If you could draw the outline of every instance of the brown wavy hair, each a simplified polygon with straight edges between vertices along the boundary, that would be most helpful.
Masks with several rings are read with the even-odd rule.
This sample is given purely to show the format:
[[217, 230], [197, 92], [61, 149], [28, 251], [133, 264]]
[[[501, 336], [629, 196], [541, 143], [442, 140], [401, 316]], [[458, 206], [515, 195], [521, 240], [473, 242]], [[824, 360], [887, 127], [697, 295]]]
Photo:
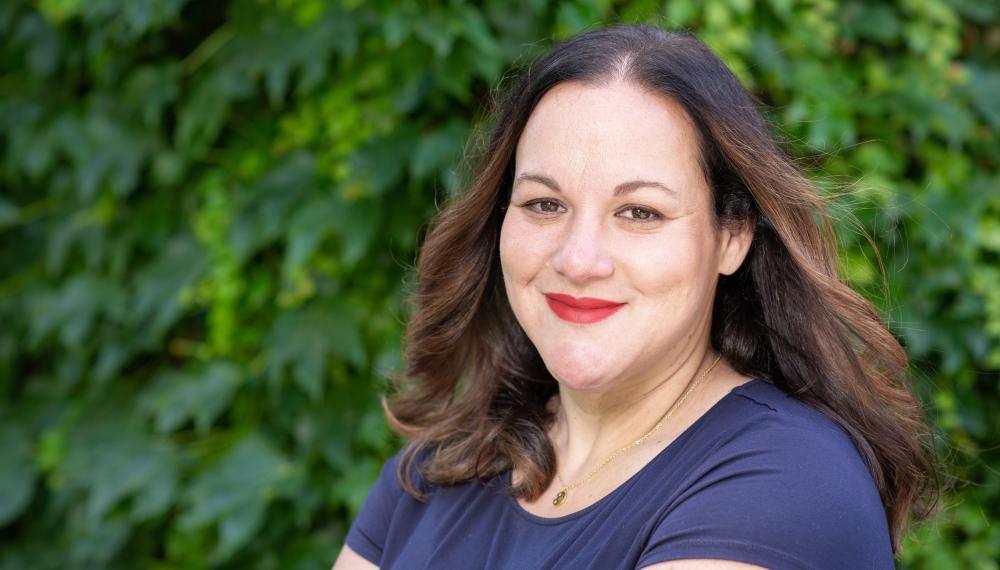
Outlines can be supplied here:
[[483, 145], [465, 159], [472, 164], [467, 190], [438, 212], [419, 253], [416, 288], [408, 301], [413, 310], [405, 338], [407, 367], [392, 383], [392, 395], [382, 401], [392, 428], [409, 440], [401, 453], [398, 476], [410, 495], [423, 497], [412, 478], [414, 468], [429, 483], [448, 484], [490, 478], [515, 467], [525, 476], [509, 493], [533, 500], [551, 483], [556, 465], [554, 451], [546, 433], [554, 417], [545, 408], [558, 386], [512, 313], [502, 281], [498, 246], [502, 220], [510, 199], [516, 144], [535, 105], [552, 86], [569, 80], [596, 86], [622, 79], [680, 103], [697, 127], [703, 167], [713, 195], [715, 222], [751, 223], [755, 236], [746, 259], [736, 274], [720, 277], [713, 309], [711, 343], [740, 374], [768, 379], [780, 389], [826, 414], [847, 431], [868, 465], [882, 498], [896, 554], [910, 516], [917, 519], [930, 515], [938, 499], [939, 477], [931, 446], [933, 434], [909, 382], [907, 355], [868, 302], [838, 277], [835, 236], [821, 199], [794, 160], [778, 147], [752, 97], [708, 47], [688, 32], [667, 32], [649, 25], [616, 25], [574, 36], [526, 66], [513, 86], [496, 103]]

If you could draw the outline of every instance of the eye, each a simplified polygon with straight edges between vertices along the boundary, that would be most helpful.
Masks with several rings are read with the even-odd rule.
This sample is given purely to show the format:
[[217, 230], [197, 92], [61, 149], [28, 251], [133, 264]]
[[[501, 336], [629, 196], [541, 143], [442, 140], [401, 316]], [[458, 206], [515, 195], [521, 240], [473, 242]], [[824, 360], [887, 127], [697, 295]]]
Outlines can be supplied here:
[[643, 222], [654, 221], [662, 218], [662, 216], [653, 210], [647, 208], [636, 206], [628, 206], [619, 213], [628, 214], [625, 218], [635, 222]]
[[521, 207], [533, 212], [541, 214], [551, 214], [558, 213], [561, 206], [558, 202], [548, 199], [537, 199], [524, 204]]
[[[631, 222], [636, 223], [648, 223], [663, 219], [663, 216], [654, 210], [645, 207], [637, 206], [628, 206], [619, 211], [619, 215]], [[559, 202], [551, 199], [535, 199], [519, 206], [533, 213], [541, 215], [551, 215], [560, 213], [563, 207]]]

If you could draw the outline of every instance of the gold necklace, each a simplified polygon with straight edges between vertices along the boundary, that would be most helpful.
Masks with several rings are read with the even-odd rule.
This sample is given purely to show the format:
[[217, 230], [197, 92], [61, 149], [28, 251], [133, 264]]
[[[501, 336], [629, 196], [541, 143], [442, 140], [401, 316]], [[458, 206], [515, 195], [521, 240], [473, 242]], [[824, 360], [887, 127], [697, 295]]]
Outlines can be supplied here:
[[670, 418], [673, 413], [700, 382], [714, 368], [721, 358], [721, 353], [710, 366], [689, 385], [682, 395], [669, 409], [652, 428], [641, 437], [615, 451], [593, 470], [583, 479], [572, 484], [566, 484], [557, 471], [556, 476], [563, 488], [556, 494], [552, 502], [553, 506], [559, 506], [564, 502], [569, 491], [585, 483], [591, 479], [613, 460], [627, 451], [641, 444], [662, 427], [663, 423]]

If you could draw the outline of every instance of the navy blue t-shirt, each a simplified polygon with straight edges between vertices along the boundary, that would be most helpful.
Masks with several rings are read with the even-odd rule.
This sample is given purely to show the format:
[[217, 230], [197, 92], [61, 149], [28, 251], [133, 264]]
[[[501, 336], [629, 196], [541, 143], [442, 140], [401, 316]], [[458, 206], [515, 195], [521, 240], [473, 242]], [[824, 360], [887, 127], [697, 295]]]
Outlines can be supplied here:
[[665, 561], [690, 558], [735, 560], [777, 569], [882, 569], [894, 567], [886, 516], [872, 476], [846, 432], [817, 410], [789, 396], [770, 383], [758, 378], [733, 389], [643, 468], [610, 494], [582, 510], [556, 518], [540, 517], [525, 511], [513, 497], [502, 492], [510, 484], [510, 471], [491, 479], [450, 486], [419, 484], [430, 492], [425, 503], [405, 494], [396, 477], [397, 456], [388, 460], [345, 541], [353, 550], [382, 569], [458, 569], [499, 568], [634, 569]]

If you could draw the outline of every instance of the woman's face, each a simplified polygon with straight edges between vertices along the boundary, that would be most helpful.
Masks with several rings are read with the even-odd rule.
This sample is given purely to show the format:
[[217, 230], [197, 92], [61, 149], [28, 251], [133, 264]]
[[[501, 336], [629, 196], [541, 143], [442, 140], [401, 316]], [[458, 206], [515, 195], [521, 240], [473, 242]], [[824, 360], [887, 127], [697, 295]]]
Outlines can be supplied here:
[[518, 142], [512, 196], [501, 230], [500, 255], [505, 287], [513, 312], [555, 378], [576, 390], [598, 391], [664, 377], [707, 344], [717, 275], [733, 273], [740, 265], [749, 246], [750, 234], [713, 228], [710, 194], [700, 166], [696, 130], [679, 104], [623, 82], [597, 87], [569, 81], [552, 88], [536, 106]]

